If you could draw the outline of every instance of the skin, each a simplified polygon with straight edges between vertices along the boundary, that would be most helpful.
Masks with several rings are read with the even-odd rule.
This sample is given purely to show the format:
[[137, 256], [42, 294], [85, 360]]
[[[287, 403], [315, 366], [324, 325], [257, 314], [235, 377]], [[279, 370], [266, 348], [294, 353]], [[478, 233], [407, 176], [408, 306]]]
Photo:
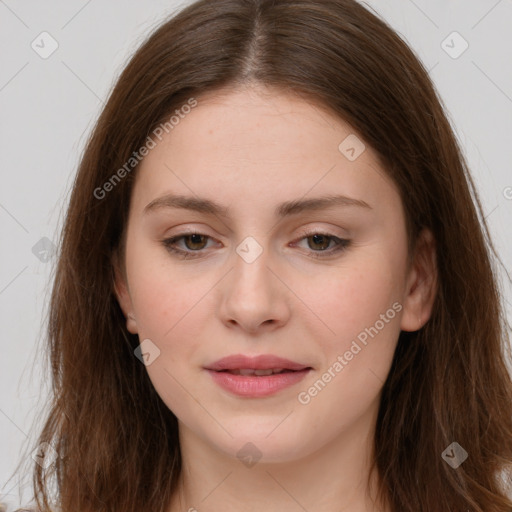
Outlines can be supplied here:
[[[413, 258], [409, 263], [404, 213], [398, 190], [379, 164], [378, 158], [369, 146], [352, 162], [337, 147], [354, 130], [341, 120], [300, 97], [257, 86], [213, 92], [198, 99], [198, 105], [175, 126], [141, 162], [132, 194], [124, 260], [116, 264], [116, 296], [127, 318], [127, 329], [157, 346], [161, 353], [146, 368], [157, 393], [178, 418], [184, 469], [179, 493], [174, 496], [168, 512], [236, 510], [355, 512], [390, 510], [382, 504], [373, 504], [375, 475], [367, 486], [372, 441], [381, 390], [388, 374], [400, 331], [415, 331], [429, 319], [436, 288], [435, 249], [431, 234], [423, 231]], [[266, 398], [237, 397], [217, 386], [203, 367], [229, 354], [275, 354], [314, 367], [303, 381]], [[372, 326], [397, 302], [403, 307], [331, 380], [308, 404], [299, 403], [297, 394], [310, 388], [349, 348], [359, 333]], [[365, 201], [371, 208], [337, 206], [318, 211], [308, 211], [280, 219], [274, 216], [275, 206], [284, 201], [329, 195], [341, 194]], [[144, 214], [145, 205], [167, 193], [201, 196], [231, 209], [228, 217], [177, 209], [160, 209]], [[161, 240], [182, 234], [189, 227], [208, 238], [179, 240], [174, 246], [200, 256], [183, 260], [167, 250]], [[264, 251], [250, 264], [235, 251], [248, 235], [254, 238]], [[336, 237], [319, 241], [304, 233], [305, 229], [352, 241], [345, 249], [321, 259], [313, 256], [336, 246]], [[248, 468], [236, 454], [249, 441], [262, 453], [258, 463]]]

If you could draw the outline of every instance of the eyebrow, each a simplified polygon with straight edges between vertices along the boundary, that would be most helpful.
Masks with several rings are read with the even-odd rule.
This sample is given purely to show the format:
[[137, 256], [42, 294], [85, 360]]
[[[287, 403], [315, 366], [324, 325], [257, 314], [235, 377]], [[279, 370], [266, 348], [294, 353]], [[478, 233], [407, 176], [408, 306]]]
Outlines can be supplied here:
[[[338, 206], [355, 206], [371, 210], [373, 208], [369, 204], [362, 200], [348, 197], [343, 195], [330, 195], [315, 198], [291, 200], [278, 205], [274, 211], [274, 215], [281, 218], [305, 212], [309, 212], [322, 210]], [[173, 208], [180, 209], [184, 209], [198, 212], [226, 217], [229, 217], [230, 209], [211, 200], [204, 198], [190, 196], [167, 194], [153, 200], [144, 207], [143, 214], [147, 214], [154, 211]]]

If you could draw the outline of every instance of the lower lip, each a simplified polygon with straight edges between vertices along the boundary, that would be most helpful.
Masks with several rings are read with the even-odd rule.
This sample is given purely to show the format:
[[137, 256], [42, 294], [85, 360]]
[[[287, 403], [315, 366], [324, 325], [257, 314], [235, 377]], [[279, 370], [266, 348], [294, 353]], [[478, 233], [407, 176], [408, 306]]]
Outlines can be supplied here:
[[263, 397], [274, 394], [281, 390], [299, 382], [308, 374], [311, 369], [305, 369], [303, 370], [265, 376], [249, 376], [237, 375], [226, 372], [207, 370], [218, 385], [224, 389], [236, 395], [250, 398]]

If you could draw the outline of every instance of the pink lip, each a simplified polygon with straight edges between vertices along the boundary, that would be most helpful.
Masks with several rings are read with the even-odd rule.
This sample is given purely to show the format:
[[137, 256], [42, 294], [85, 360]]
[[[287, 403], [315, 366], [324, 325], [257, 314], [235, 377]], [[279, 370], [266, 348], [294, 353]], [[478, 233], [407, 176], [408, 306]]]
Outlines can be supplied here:
[[[251, 398], [264, 397], [274, 394], [283, 389], [299, 382], [311, 371], [311, 367], [286, 359], [271, 355], [262, 355], [255, 357], [249, 357], [241, 354], [237, 354], [223, 358], [205, 368], [212, 377], [215, 383], [224, 389], [236, 395]], [[278, 374], [263, 376], [237, 375], [229, 373], [223, 370], [250, 369], [273, 369], [280, 368], [294, 371]]]
[[266, 354], [253, 357], [242, 355], [244, 354], [237, 354], [225, 357], [207, 366], [206, 369], [216, 371], [242, 369], [267, 369], [280, 368], [299, 371], [311, 367], [293, 361], [275, 356], [270, 354]]

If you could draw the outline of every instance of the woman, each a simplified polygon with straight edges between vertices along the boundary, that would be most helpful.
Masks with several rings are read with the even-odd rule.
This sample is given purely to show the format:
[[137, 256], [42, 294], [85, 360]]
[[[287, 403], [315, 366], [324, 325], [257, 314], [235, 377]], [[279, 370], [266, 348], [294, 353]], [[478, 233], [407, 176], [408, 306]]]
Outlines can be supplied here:
[[[512, 383], [506, 364], [507, 337], [488, 232], [466, 163], [427, 72], [404, 42], [386, 24], [353, 0], [224, 0], [202, 1], [187, 7], [155, 31], [133, 57], [119, 79], [90, 138], [77, 174], [62, 237], [50, 312], [49, 339], [55, 398], [39, 442], [50, 443], [57, 455], [50, 465], [34, 465], [35, 496], [40, 510], [83, 511], [281, 510], [364, 511], [511, 511]], [[53, 477], [60, 490], [54, 504], [48, 498]]]

